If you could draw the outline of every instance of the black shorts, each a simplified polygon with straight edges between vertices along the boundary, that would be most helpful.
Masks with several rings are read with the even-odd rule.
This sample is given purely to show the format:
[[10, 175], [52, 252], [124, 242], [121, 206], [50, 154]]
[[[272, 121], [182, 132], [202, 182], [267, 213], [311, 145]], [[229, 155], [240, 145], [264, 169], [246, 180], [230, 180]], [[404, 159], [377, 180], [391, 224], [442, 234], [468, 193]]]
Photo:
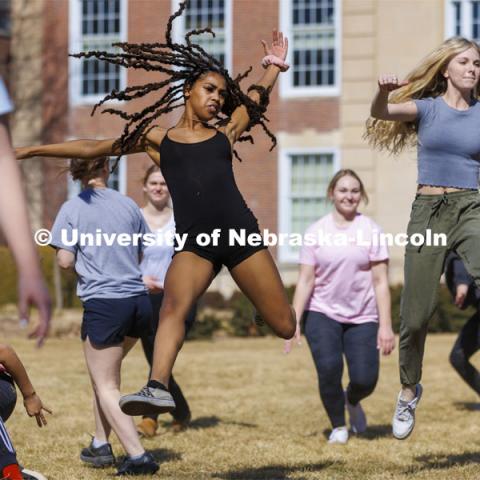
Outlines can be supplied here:
[[84, 310], [83, 319], [81, 330], [81, 337], [83, 341], [88, 337], [92, 344], [99, 346], [109, 346], [121, 344], [126, 336], [130, 337], [139, 338], [153, 333], [152, 326], [152, 309], [148, 294], [143, 294], [136, 296], [116, 299], [100, 298], [94, 298], [87, 300], [83, 303]]
[[16, 404], [17, 398], [17, 394], [12, 377], [4, 372], [0, 372], [0, 416], [3, 421], [6, 422], [13, 412]]
[[[231, 270], [245, 260], [255, 253], [261, 250], [267, 249], [262, 240], [257, 242], [254, 238], [250, 242], [236, 241], [236, 237], [230, 234], [231, 230], [241, 231], [232, 227], [227, 229], [225, 228], [221, 230], [217, 245], [212, 242], [207, 245], [201, 245], [198, 241], [198, 235], [189, 235], [182, 250], [179, 251], [175, 249], [174, 255], [178, 253], [186, 251], [191, 252], [211, 262], [216, 275], [224, 265]], [[251, 234], [261, 235], [257, 226], [247, 228], [242, 230], [246, 240], [251, 238]], [[201, 235], [212, 235], [210, 233]]]

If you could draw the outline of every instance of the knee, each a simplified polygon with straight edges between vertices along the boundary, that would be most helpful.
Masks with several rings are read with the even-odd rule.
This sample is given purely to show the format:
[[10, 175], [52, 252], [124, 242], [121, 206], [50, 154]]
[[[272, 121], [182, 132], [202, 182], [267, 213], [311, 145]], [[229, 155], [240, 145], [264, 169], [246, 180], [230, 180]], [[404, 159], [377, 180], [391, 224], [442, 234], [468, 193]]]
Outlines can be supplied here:
[[377, 378], [370, 377], [366, 377], [358, 379], [354, 381], [350, 381], [349, 387], [352, 392], [358, 392], [362, 394], [362, 396], [366, 396], [370, 394], [374, 391], [377, 382]]
[[468, 360], [463, 350], [459, 349], [453, 349], [450, 354], [449, 359], [450, 362], [453, 367], [457, 370], [461, 369], [468, 361]]
[[296, 329], [296, 323], [295, 314], [292, 308], [290, 307], [283, 312], [279, 314], [278, 322], [276, 324], [275, 333], [280, 337], [286, 340], [290, 339], [294, 336]]

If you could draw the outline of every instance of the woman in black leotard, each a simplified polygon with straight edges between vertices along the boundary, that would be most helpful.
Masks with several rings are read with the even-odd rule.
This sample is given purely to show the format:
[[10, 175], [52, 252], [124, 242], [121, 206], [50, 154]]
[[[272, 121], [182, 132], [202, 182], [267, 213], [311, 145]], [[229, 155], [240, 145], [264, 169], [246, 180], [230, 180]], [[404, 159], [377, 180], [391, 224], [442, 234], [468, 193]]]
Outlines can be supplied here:
[[[288, 46], [287, 39], [275, 31], [271, 46], [262, 41], [266, 55], [262, 63], [266, 69], [260, 81], [251, 87], [247, 96], [237, 84], [246, 74], [233, 80], [219, 62], [190, 41], [190, 33], [186, 35], [187, 46], [173, 44], [170, 35], [173, 20], [186, 8], [183, 3], [178, 11], [169, 20], [165, 44], [118, 44], [127, 53], [88, 52], [79, 56], [94, 57], [119, 65], [160, 71], [171, 77], [165, 81], [140, 87], [130, 87], [121, 93], [115, 91], [104, 99], [130, 100], [162, 87], [169, 87], [158, 102], [138, 114], [129, 114], [110, 108], [107, 112], [117, 114], [128, 121], [122, 138], [114, 140], [80, 140], [54, 145], [17, 149], [19, 159], [35, 156], [95, 158], [99, 156], [146, 152], [161, 168], [172, 196], [177, 232], [188, 236], [185, 247], [174, 256], [165, 280], [165, 291], [155, 343], [154, 361], [150, 381], [139, 393], [123, 397], [120, 404], [125, 413], [135, 415], [169, 411], [176, 405], [166, 387], [177, 355], [183, 343], [185, 317], [194, 303], [209, 285], [222, 264], [228, 267], [235, 282], [251, 301], [259, 314], [278, 336], [287, 339], [294, 335], [296, 322], [277, 269], [269, 251], [264, 246], [229, 246], [226, 229], [245, 229], [247, 234], [258, 232], [257, 221], [246, 205], [235, 183], [232, 168], [232, 152], [235, 142], [252, 138], [241, 136], [255, 124], [261, 124], [265, 132], [273, 139], [264, 122], [264, 115], [269, 93], [280, 72], [289, 67], [285, 63]], [[155, 118], [180, 106], [185, 107], [182, 117], [175, 127], [167, 131], [149, 123]], [[195, 241], [197, 233], [210, 234], [216, 229], [221, 229], [218, 246], [201, 246]]]

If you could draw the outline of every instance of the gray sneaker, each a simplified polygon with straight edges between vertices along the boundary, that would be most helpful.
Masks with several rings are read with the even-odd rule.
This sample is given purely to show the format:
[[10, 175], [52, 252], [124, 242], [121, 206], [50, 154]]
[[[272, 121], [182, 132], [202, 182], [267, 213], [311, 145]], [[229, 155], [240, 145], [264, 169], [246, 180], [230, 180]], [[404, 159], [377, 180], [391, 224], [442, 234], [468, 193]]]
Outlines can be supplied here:
[[348, 398], [347, 391], [345, 391], [345, 403], [349, 414], [350, 424], [351, 429], [353, 433], [360, 434], [365, 432], [367, 428], [367, 422], [366, 415], [359, 401], [356, 406], [349, 403]]
[[171, 412], [176, 406], [172, 396], [167, 390], [145, 386], [139, 392], [121, 397], [119, 404], [122, 411], [126, 414], [132, 416], [149, 415]]
[[402, 440], [407, 438], [413, 430], [415, 423], [415, 410], [421, 398], [423, 390], [421, 384], [417, 384], [415, 398], [410, 401], [401, 400], [401, 392], [399, 395], [397, 401], [395, 413], [393, 418], [392, 427], [393, 436], [397, 439]]

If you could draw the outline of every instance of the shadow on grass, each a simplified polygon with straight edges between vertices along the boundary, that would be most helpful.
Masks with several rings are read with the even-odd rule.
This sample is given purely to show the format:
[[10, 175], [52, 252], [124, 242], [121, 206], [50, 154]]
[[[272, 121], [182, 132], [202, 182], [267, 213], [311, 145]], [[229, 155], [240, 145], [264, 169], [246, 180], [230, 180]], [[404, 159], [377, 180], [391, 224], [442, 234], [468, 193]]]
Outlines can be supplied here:
[[162, 463], [174, 461], [178, 461], [182, 459], [182, 455], [172, 450], [167, 449], [163, 448], [158, 448], [156, 449], [147, 449], [148, 452], [152, 454], [156, 461]]
[[[318, 472], [331, 466], [334, 462], [328, 461], [315, 464], [302, 464], [293, 466], [277, 465], [272, 465], [255, 468], [248, 468], [241, 470], [234, 470], [222, 473], [214, 473], [211, 477], [226, 480], [287, 480], [291, 474], [294, 474], [300, 472]], [[307, 478], [295, 476], [295, 480], [304, 480]], [[337, 466], [340, 462], [335, 462]]]
[[415, 461], [420, 462], [422, 465], [413, 465], [404, 471], [407, 474], [412, 474], [428, 470], [443, 470], [451, 468], [455, 466], [460, 466], [470, 464], [480, 464], [480, 452], [466, 452], [461, 454], [445, 454], [441, 453], [426, 455], [415, 457]]
[[[388, 437], [392, 436], [392, 428], [390, 424], [382, 424], [378, 425], [369, 425], [365, 433], [359, 434], [355, 434], [349, 431], [349, 438], [351, 439], [356, 437], [362, 439], [373, 440], [379, 438]], [[324, 437], [328, 440], [330, 434], [333, 429], [324, 429], [322, 433]]]
[[[257, 425], [249, 423], [223, 420], [216, 416], [209, 416], [205, 417], [201, 417], [195, 418], [189, 423], [188, 429], [197, 430], [205, 429], [210, 428], [214, 428], [220, 424], [229, 425], [233, 425], [248, 428], [257, 428]], [[172, 421], [164, 421], [160, 424], [167, 429], [172, 425]]]
[[455, 402], [454, 405], [458, 410], [475, 411], [480, 411], [480, 403], [478, 402]]

